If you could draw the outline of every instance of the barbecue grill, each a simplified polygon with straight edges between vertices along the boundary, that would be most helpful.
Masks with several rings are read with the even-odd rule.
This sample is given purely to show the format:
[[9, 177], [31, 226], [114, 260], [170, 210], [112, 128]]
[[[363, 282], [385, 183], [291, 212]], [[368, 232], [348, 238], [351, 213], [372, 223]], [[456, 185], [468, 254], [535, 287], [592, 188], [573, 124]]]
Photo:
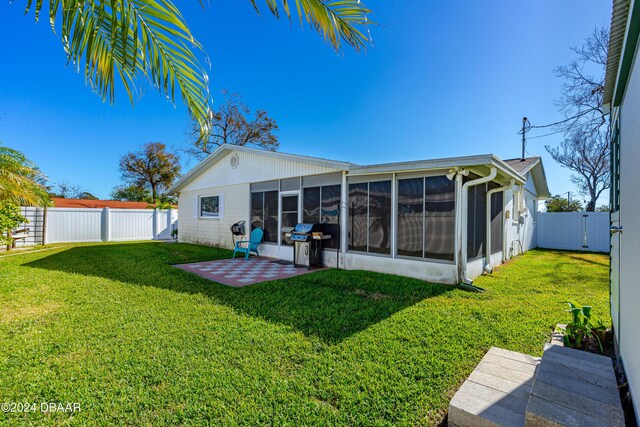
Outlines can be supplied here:
[[312, 224], [298, 223], [292, 231], [286, 234], [290, 241], [294, 243], [293, 258], [294, 267], [303, 266], [309, 268], [322, 266], [322, 241], [331, 239], [331, 235], [324, 234], [322, 224]]

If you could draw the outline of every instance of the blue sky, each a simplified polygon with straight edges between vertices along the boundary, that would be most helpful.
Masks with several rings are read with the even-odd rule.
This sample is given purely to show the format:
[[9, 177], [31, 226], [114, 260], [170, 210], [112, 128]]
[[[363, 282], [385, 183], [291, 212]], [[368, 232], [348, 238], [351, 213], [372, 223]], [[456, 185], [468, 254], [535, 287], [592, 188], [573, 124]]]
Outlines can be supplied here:
[[[210, 79], [213, 96], [223, 89], [239, 93], [251, 108], [266, 109], [278, 123], [282, 151], [349, 161], [362, 164], [489, 153], [505, 158], [519, 157], [521, 143], [517, 134], [523, 114], [536, 126], [562, 119], [553, 104], [560, 91], [560, 81], [553, 76], [553, 68], [572, 59], [570, 47], [580, 44], [595, 26], [609, 25], [610, 1], [577, 0], [432, 2], [421, 0], [390, 1], [372, 0], [365, 2], [374, 12], [370, 18], [380, 24], [371, 28], [374, 46], [361, 54], [348, 49], [337, 55], [312, 29], [276, 19], [266, 12], [257, 16], [248, 0], [212, 0], [204, 10], [194, 0], [178, 3], [193, 32], [205, 48], [211, 60]], [[132, 107], [122, 90], [118, 91], [115, 106], [105, 103], [84, 84], [84, 79], [68, 65], [58, 36], [52, 33], [46, 19], [36, 25], [32, 14], [23, 16], [24, 2], [0, 2], [3, 65], [0, 69], [0, 141], [27, 154], [54, 181], [67, 181], [105, 199], [120, 180], [118, 161], [121, 155], [153, 140], [177, 149], [187, 144], [188, 114], [179, 100], [174, 106], [143, 81], [143, 95]], [[543, 156], [552, 194], [575, 191], [569, 180], [569, 172], [559, 167], [546, 153], [543, 145], [560, 143], [561, 134], [529, 141], [528, 153]]]

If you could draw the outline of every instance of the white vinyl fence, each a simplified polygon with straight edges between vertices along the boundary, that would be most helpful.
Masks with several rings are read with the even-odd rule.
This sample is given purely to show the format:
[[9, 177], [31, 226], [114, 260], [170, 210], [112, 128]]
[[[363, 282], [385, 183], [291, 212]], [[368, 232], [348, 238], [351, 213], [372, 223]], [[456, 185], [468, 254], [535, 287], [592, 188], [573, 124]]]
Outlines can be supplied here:
[[134, 209], [52, 208], [23, 208], [23, 215], [31, 221], [18, 227], [28, 229], [28, 238], [15, 241], [17, 246], [29, 246], [46, 243], [83, 242], [146, 240], [162, 240], [171, 239], [172, 230], [177, 227], [178, 212], [173, 210]]
[[547, 213], [539, 212], [537, 224], [537, 242], [539, 248], [597, 252], [610, 252], [610, 221], [609, 212], [570, 212], [566, 213], [560, 212]]

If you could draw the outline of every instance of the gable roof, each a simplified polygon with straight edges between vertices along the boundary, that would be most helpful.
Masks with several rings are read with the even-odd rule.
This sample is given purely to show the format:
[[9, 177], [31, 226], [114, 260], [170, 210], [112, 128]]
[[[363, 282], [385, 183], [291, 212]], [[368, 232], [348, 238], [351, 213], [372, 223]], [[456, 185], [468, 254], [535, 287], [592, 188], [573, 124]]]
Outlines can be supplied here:
[[348, 170], [353, 165], [352, 163], [326, 159], [308, 156], [263, 150], [259, 149], [227, 144], [223, 144], [183, 176], [172, 186], [168, 190], [167, 194], [173, 194], [178, 192], [203, 172], [221, 159], [229, 153], [235, 151], [250, 153], [255, 153], [264, 156], [277, 158], [302, 163], [331, 168], [338, 170]]
[[542, 160], [539, 156], [534, 156], [536, 157], [532, 157], [521, 159], [522, 158], [511, 159], [507, 159], [503, 161], [509, 165], [509, 166], [522, 175], [526, 174], [536, 164]]
[[547, 199], [551, 196], [544, 168], [541, 157], [537, 156], [520, 159], [522, 158], [508, 159], [504, 161], [507, 164], [521, 175], [525, 177], [529, 172], [533, 180], [538, 193], [538, 198]]

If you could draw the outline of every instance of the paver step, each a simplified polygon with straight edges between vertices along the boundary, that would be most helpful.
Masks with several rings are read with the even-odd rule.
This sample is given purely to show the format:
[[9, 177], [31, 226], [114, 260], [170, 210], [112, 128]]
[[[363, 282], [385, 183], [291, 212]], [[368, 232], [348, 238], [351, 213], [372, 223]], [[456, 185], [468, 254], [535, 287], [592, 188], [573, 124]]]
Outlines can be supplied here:
[[506, 427], [591, 426], [624, 426], [624, 417], [611, 358], [557, 345], [553, 345], [546, 348], [542, 359], [494, 347], [490, 349], [450, 402], [448, 424], [452, 427], [489, 427], [502, 426]]
[[559, 426], [624, 426], [625, 422], [611, 358], [561, 346], [552, 346], [545, 351], [534, 382], [526, 412], [526, 427]]
[[525, 414], [537, 367], [541, 359], [524, 354], [492, 347], [485, 355], [476, 368], [454, 396], [449, 405], [448, 425], [452, 427], [462, 427], [525, 426]]

